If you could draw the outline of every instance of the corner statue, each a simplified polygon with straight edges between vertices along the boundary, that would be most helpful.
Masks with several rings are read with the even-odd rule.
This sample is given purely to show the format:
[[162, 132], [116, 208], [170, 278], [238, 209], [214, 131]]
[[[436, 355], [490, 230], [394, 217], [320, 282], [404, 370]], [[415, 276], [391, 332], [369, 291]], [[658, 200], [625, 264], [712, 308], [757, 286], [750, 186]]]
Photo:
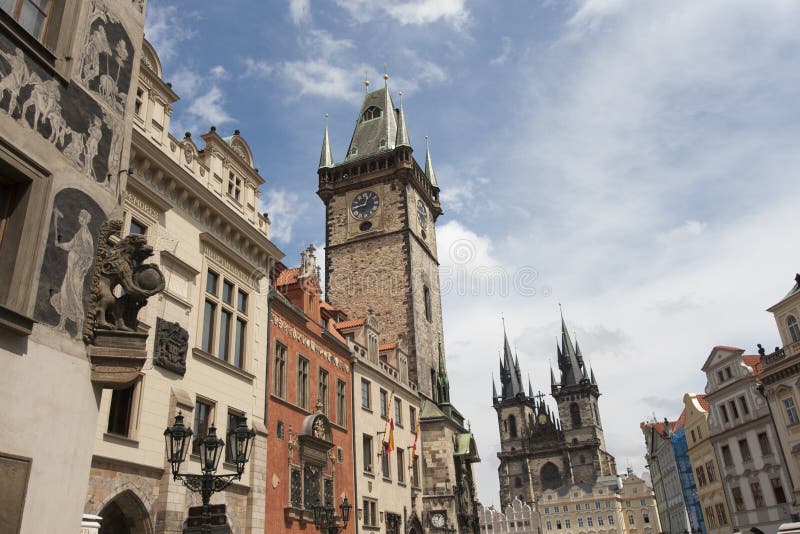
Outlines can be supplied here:
[[[92, 282], [90, 298], [90, 306], [84, 330], [84, 341], [91, 344], [97, 330], [106, 330], [128, 332], [135, 332], [138, 328], [138, 311], [145, 306], [149, 297], [163, 291], [165, 284], [165, 278], [157, 265], [142, 263], [153, 254], [153, 248], [147, 244], [144, 236], [133, 234], [120, 239], [122, 222], [118, 220], [110, 220], [101, 228], [95, 258], [95, 267]], [[118, 285], [121, 289], [121, 296], [117, 297], [114, 293]]]

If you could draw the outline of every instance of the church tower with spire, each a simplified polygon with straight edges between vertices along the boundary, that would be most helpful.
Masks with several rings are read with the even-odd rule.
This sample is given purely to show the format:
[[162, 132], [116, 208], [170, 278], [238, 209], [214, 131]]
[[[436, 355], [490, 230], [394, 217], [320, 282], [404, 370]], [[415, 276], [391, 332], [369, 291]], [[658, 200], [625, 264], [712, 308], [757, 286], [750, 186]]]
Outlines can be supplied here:
[[[371, 313], [380, 325], [381, 343], [403, 338], [408, 351], [408, 378], [418, 389], [421, 400], [419, 421], [421, 448], [422, 492], [420, 502], [413, 500], [411, 515], [421, 520], [426, 532], [478, 533], [478, 522], [472, 463], [480, 460], [474, 440], [463, 417], [450, 401], [450, 389], [444, 348], [439, 273], [436, 242], [436, 222], [442, 211], [439, 198], [440, 191], [427, 142], [424, 167], [415, 159], [406, 123], [401, 94], [397, 108], [389, 92], [388, 75], [383, 87], [366, 92], [347, 151], [341, 161], [335, 162], [326, 123], [318, 171], [319, 186], [318, 195], [325, 204], [326, 222], [325, 266], [326, 300], [349, 316], [357, 318]], [[363, 429], [366, 436], [375, 429]]]
[[527, 394], [524, 389], [518, 357], [512, 353], [507, 335], [504, 328], [503, 354], [500, 360], [500, 394], [493, 379], [493, 407], [497, 413], [501, 447], [498, 457], [501, 463], [498, 469], [501, 505], [504, 509], [517, 497], [534, 507], [544, 490], [556, 489], [573, 484], [594, 484], [600, 476], [616, 475], [614, 459], [606, 450], [597, 401], [600, 394], [593, 372], [587, 371], [579, 346], [573, 343], [562, 316], [562, 343], [557, 349], [560, 380], [550, 371], [551, 393], [558, 410], [552, 410], [541, 392], [535, 395], [529, 378]]

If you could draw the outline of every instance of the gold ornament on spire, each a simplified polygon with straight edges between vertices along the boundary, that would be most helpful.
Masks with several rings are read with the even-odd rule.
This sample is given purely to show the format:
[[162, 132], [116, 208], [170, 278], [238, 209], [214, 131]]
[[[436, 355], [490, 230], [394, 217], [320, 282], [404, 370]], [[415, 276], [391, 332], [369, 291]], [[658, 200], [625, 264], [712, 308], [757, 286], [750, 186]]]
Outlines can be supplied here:
[[368, 92], [368, 88], [370, 84], [370, 83], [368, 79], [368, 71], [369, 70], [365, 69], [365, 78], [363, 83], [365, 87], [365, 92]]

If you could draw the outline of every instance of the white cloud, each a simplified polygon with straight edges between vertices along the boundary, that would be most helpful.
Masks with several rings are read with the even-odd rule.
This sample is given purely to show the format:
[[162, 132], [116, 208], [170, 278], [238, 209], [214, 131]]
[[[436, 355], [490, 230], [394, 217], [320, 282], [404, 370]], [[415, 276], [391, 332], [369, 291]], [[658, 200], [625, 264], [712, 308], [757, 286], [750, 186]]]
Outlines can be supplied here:
[[182, 10], [179, 14], [177, 6], [172, 5], [163, 7], [158, 4], [149, 4], [146, 11], [145, 36], [153, 46], [162, 62], [168, 62], [176, 56], [182, 43], [192, 38], [195, 33], [191, 26], [191, 22], [197, 19], [197, 14], [192, 11]]
[[509, 58], [511, 54], [512, 50], [512, 40], [508, 37], [502, 37], [502, 49], [499, 55], [490, 60], [489, 63], [491, 65], [497, 65], [504, 64]]
[[667, 243], [674, 242], [675, 240], [686, 239], [698, 236], [706, 230], [706, 223], [694, 220], [689, 220], [679, 226], [671, 229], [657, 236], [657, 239], [662, 242]]
[[187, 105], [181, 109], [181, 113], [172, 121], [173, 130], [180, 131], [195, 132], [199, 130], [205, 132], [212, 126], [221, 126], [236, 120], [225, 110], [225, 96], [219, 85], [213, 84], [204, 92], [189, 99]]
[[323, 59], [311, 59], [303, 61], [292, 61], [281, 64], [279, 70], [288, 85], [292, 87], [294, 95], [310, 95], [356, 102], [360, 99], [361, 93], [358, 89], [359, 72], [363, 72], [364, 68], [358, 67], [347, 69], [336, 66]]
[[309, 22], [311, 18], [310, 0], [289, 0], [289, 10], [292, 21], [295, 25]]
[[204, 80], [199, 74], [191, 70], [185, 68], [181, 68], [175, 72], [171, 79], [172, 88], [179, 97], [186, 100], [193, 98], [199, 90]]
[[379, 16], [388, 15], [403, 25], [425, 25], [442, 21], [461, 31], [470, 21], [470, 13], [464, 4], [464, 0], [411, 0], [391, 2], [375, 2], [371, 0], [336, 0], [337, 4], [346, 10], [355, 21], [362, 23], [370, 21]]
[[337, 56], [345, 51], [355, 49], [355, 43], [349, 39], [338, 39], [325, 30], [317, 29], [311, 29], [299, 36], [299, 43], [306, 53], [312, 56], [320, 56], [324, 58], [329, 58]]
[[261, 195], [260, 204], [260, 211], [266, 211], [271, 222], [270, 227], [271, 239], [282, 244], [288, 244], [292, 239], [294, 226], [307, 208], [307, 203], [301, 200], [298, 192], [285, 189], [272, 189]]
[[225, 78], [228, 74], [228, 73], [224, 66], [220, 65], [216, 65], [210, 69], [209, 73], [212, 78], [218, 79]]
[[261, 79], [269, 77], [274, 72], [275, 68], [271, 63], [263, 60], [256, 60], [252, 58], [246, 58], [243, 60], [245, 67], [245, 71], [243, 76], [248, 77], [261, 78]]

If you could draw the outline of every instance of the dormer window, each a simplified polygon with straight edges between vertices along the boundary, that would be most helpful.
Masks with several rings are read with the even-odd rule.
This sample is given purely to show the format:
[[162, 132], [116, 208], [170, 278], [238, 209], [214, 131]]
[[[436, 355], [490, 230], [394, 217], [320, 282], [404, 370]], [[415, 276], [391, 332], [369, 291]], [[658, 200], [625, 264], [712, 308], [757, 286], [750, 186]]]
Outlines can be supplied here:
[[233, 173], [229, 173], [228, 190], [228, 195], [234, 198], [238, 202], [240, 202], [241, 196], [242, 179]]
[[387, 144], [387, 143], [386, 139], [381, 139], [379, 145], [380, 148], [386, 148]]
[[357, 155], [358, 151], [357, 147], [353, 146], [352, 146], [350, 150], [350, 155], [352, 156]]
[[794, 315], [789, 315], [787, 319], [787, 324], [792, 341], [792, 342], [796, 342], [800, 341], [800, 327], [797, 320]]
[[380, 117], [382, 112], [381, 109], [375, 106], [371, 106], [363, 113], [363, 122], [369, 121]]

